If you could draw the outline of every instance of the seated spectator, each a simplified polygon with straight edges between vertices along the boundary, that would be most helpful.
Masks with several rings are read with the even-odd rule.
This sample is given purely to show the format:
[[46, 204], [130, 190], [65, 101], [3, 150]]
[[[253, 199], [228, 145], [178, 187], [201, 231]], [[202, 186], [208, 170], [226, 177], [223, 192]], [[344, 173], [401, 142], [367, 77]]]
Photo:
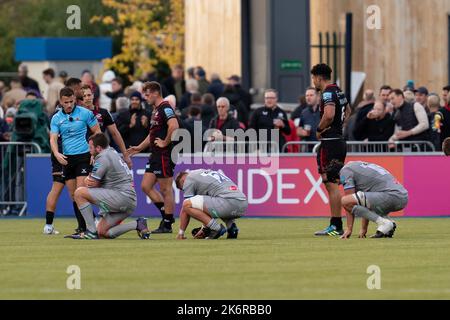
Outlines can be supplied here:
[[440, 99], [438, 95], [434, 94], [430, 94], [427, 99], [428, 110], [430, 110], [429, 117], [431, 131], [430, 132], [430, 140], [435, 147], [436, 152], [442, 150], [442, 139], [441, 141], [443, 115], [440, 110]]
[[[320, 110], [319, 106], [320, 102], [320, 97], [316, 89], [311, 87], [306, 90], [305, 100], [306, 102], [306, 106], [302, 112], [299, 119], [296, 122], [295, 120], [297, 129], [296, 130], [297, 136], [301, 138], [304, 141], [310, 142], [317, 141], [316, 132], [321, 119], [320, 114]], [[312, 151], [313, 146], [311, 146], [308, 150]], [[306, 152], [306, 150], [301, 150], [304, 152]]]
[[191, 98], [192, 94], [197, 93], [199, 93], [199, 86], [197, 80], [193, 79], [190, 79], [186, 81], [186, 91], [181, 100], [180, 103], [179, 107], [180, 111], [190, 106], [191, 102]]
[[217, 108], [217, 114], [211, 121], [209, 128], [212, 129], [217, 129], [222, 134], [216, 134], [213, 139], [218, 140], [233, 140], [233, 137], [226, 137], [226, 130], [236, 130], [241, 129], [238, 120], [233, 117], [230, 113], [230, 102], [226, 97], [222, 97], [217, 100], [216, 104]]
[[225, 86], [221, 80], [219, 75], [214, 73], [214, 74], [211, 75], [211, 84], [208, 86], [207, 93], [209, 93], [213, 95], [215, 100], [222, 96]]
[[201, 119], [205, 127], [208, 128], [211, 121], [214, 117], [216, 115], [215, 100], [215, 96], [210, 93], [208, 93], [202, 96], [201, 107]]
[[355, 134], [356, 138], [360, 141], [366, 140], [371, 141], [380, 141], [387, 142], [394, 133], [395, 128], [395, 124], [393, 119], [391, 115], [387, 113], [387, 109], [386, 104], [381, 101], [376, 101], [373, 108], [361, 121], [356, 123], [355, 130]]
[[[126, 146], [128, 149], [131, 146], [138, 146], [143, 140], [147, 138], [149, 131], [149, 123], [151, 118], [151, 114], [142, 107], [142, 95], [138, 92], [134, 92], [130, 98], [130, 106], [128, 110], [123, 110], [119, 112], [117, 116], [116, 123], [117, 127], [123, 138]], [[148, 150], [144, 150], [143, 152], [148, 152]]]
[[[291, 130], [289, 124], [286, 112], [278, 106], [278, 92], [273, 89], [266, 90], [264, 95], [265, 105], [254, 112], [250, 122], [250, 128], [255, 129], [258, 135], [258, 141], [261, 141], [261, 133], [266, 130], [267, 144], [267, 150], [269, 153], [272, 149], [273, 143], [278, 143], [280, 152], [282, 151], [285, 141], [283, 134], [289, 135]], [[279, 130], [279, 140], [272, 136], [273, 130]]]
[[400, 129], [391, 137], [390, 141], [429, 141], [429, 136], [428, 132], [429, 128], [429, 121], [424, 107], [418, 103], [411, 104], [406, 101], [403, 92], [399, 89], [395, 89], [391, 94], [390, 98], [392, 104], [396, 110], [394, 120], [396, 124]]

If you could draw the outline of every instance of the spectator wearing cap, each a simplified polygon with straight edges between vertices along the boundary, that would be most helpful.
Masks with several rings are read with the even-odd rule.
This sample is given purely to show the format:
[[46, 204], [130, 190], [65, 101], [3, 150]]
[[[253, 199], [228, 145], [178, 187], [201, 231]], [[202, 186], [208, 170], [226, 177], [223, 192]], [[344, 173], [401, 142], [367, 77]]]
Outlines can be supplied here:
[[235, 90], [239, 96], [239, 98], [242, 103], [247, 110], [247, 112], [251, 112], [251, 107], [253, 100], [251, 95], [249, 92], [242, 88], [241, 78], [237, 75], [232, 75], [231, 77], [227, 79], [228, 81], [227, 85], [229, 85], [235, 88]]
[[171, 74], [168, 78], [164, 80], [162, 84], [166, 89], [168, 93], [168, 95], [173, 95], [175, 96], [177, 101], [181, 101], [182, 98], [186, 91], [186, 82], [184, 79], [184, 70], [182, 66], [180, 65], [176, 65], [172, 68], [172, 72]]
[[19, 65], [18, 70], [18, 75], [20, 79], [23, 88], [27, 91], [33, 89], [37, 91], [39, 95], [39, 99], [41, 97], [40, 94], [40, 90], [37, 81], [29, 77], [28, 76], [28, 66], [23, 63]]
[[429, 123], [427, 114], [424, 107], [421, 104], [417, 103], [412, 104], [405, 101], [404, 93], [399, 89], [395, 89], [390, 96], [391, 102], [396, 110], [394, 121], [399, 129], [390, 139], [390, 141], [429, 141], [429, 136], [428, 132], [429, 128]]
[[[266, 141], [261, 141], [261, 135], [265, 130], [267, 139], [267, 151], [273, 150], [273, 142], [278, 144], [280, 153], [286, 141], [282, 133], [286, 135], [290, 135], [291, 131], [286, 112], [278, 106], [278, 92], [273, 89], [269, 89], [264, 92], [265, 105], [254, 112], [250, 121], [250, 128], [256, 130], [258, 137], [258, 141], [263, 143]], [[273, 134], [274, 130], [279, 132], [279, 140], [277, 141]]]
[[[130, 105], [128, 110], [119, 110], [116, 120], [116, 125], [124, 140], [126, 147], [128, 148], [131, 146], [137, 146], [143, 141], [147, 138], [149, 130], [149, 122], [151, 118], [151, 113], [145, 110], [142, 106], [142, 97], [140, 93], [136, 91], [131, 94], [130, 99]], [[149, 150], [145, 150], [142, 152], [146, 152]]]
[[53, 115], [55, 111], [57, 105], [59, 101], [59, 94], [60, 90], [65, 86], [55, 78], [55, 71], [51, 68], [50, 68], [43, 71], [43, 80], [47, 83], [48, 87], [46, 91], [45, 103], [46, 107], [46, 111], [48, 115]]
[[428, 114], [429, 111], [427, 105], [427, 100], [429, 93], [428, 89], [425, 87], [420, 87], [414, 92], [415, 94], [415, 99], [417, 103], [420, 103], [426, 110]]
[[206, 78], [206, 74], [205, 70], [201, 67], [200, 66], [195, 69], [195, 78], [198, 82], [199, 89], [198, 90], [201, 95], [202, 95], [208, 92], [208, 88], [210, 84], [208, 80]]

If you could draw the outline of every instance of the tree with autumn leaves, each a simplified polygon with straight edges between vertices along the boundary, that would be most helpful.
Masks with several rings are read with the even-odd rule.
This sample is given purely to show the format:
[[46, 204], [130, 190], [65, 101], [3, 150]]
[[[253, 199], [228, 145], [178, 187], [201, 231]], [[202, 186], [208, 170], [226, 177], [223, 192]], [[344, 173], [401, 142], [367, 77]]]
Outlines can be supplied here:
[[118, 36], [122, 38], [121, 52], [109, 59], [105, 60], [105, 68], [112, 69], [122, 75], [127, 76], [130, 82], [155, 71], [155, 67], [160, 61], [164, 61], [171, 65], [184, 63], [184, 0], [101, 0], [104, 6], [112, 10], [115, 14], [91, 17], [91, 24], [99, 23], [112, 28], [112, 36]]

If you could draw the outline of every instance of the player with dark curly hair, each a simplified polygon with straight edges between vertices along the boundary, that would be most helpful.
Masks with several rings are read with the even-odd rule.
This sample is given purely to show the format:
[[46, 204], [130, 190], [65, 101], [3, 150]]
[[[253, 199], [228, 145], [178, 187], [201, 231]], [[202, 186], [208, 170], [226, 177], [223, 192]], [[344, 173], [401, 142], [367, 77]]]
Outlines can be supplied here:
[[338, 160], [345, 163], [347, 151], [347, 146], [343, 136], [343, 125], [350, 112], [347, 99], [345, 95], [337, 85], [331, 82], [332, 69], [327, 64], [318, 64], [312, 68], [311, 73], [312, 77], [312, 81], [316, 89], [321, 91], [321, 97], [320, 112], [321, 120], [317, 129], [317, 138], [320, 142], [317, 158], [318, 169], [329, 195], [331, 216], [330, 225], [325, 229], [315, 233], [316, 236], [333, 236], [342, 235], [343, 231], [341, 213], [341, 195], [338, 185], [330, 181], [327, 177], [325, 169], [332, 160]]

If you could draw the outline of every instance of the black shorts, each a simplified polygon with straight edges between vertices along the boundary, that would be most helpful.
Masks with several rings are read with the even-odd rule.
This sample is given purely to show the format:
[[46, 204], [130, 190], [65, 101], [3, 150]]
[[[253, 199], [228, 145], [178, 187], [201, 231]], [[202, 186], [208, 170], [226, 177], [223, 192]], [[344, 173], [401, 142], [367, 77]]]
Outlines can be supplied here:
[[347, 145], [345, 140], [325, 140], [321, 142], [317, 155], [317, 161], [319, 174], [325, 174], [326, 168], [332, 160], [338, 160], [344, 164], [346, 158], [347, 152]]
[[51, 154], [52, 174], [53, 182], [57, 182], [63, 184], [65, 184], [65, 178], [63, 172], [63, 167], [57, 160], [53, 153]]
[[67, 160], [68, 164], [64, 166], [63, 173], [66, 180], [70, 180], [78, 178], [76, 177], [88, 176], [93, 168], [90, 163], [91, 159], [90, 153], [84, 153], [86, 154], [74, 155], [67, 155]]
[[149, 163], [147, 163], [145, 173], [151, 173], [155, 174], [157, 178], [169, 178], [173, 177], [175, 165], [172, 161], [169, 154], [164, 154], [156, 153], [150, 155]]

